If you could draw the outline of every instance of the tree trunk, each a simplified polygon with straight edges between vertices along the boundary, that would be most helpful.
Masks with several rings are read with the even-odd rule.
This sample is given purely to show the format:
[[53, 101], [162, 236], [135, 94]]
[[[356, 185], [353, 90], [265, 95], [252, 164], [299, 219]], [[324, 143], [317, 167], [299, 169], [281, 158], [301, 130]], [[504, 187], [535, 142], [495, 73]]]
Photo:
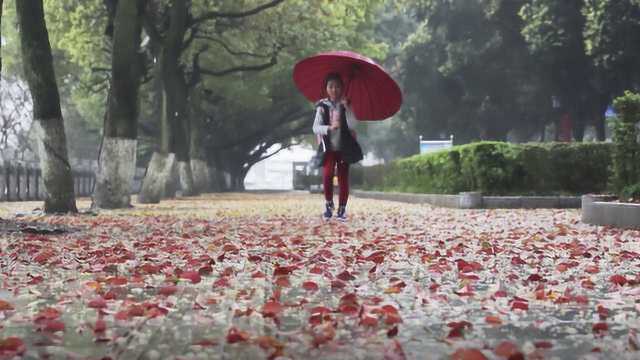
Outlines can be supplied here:
[[[1, 35], [1, 29], [2, 21], [1, 23], [3, 12], [3, 0], [0, 0], [0, 39], [2, 38]], [[2, 65], [2, 57], [0, 53], [0, 73], [1, 75]]]
[[171, 82], [170, 87], [175, 101], [172, 115], [173, 142], [172, 147], [178, 163], [178, 177], [177, 182], [181, 191], [181, 196], [190, 196], [195, 195], [193, 175], [190, 162], [189, 119], [187, 108], [188, 95], [183, 73], [180, 70], [171, 77]]
[[586, 124], [584, 118], [585, 114], [581, 111], [573, 112], [572, 135], [576, 142], [582, 142], [584, 139]]
[[[192, 114], [191, 119], [189, 150], [190, 160], [193, 176], [195, 193], [198, 194], [209, 190], [209, 180], [210, 176], [209, 172], [209, 168], [206, 161], [206, 157], [203, 146], [204, 144], [204, 130], [202, 114], [198, 113]], [[199, 101], [198, 99], [193, 101]]]
[[137, 138], [138, 92], [141, 72], [139, 51], [144, 0], [118, 1], [114, 23], [112, 73], [112, 80], [107, 110], [105, 118], [103, 141], [99, 157], [99, 168], [96, 177], [96, 184], [93, 200], [93, 207], [100, 208], [123, 208], [130, 207], [130, 198], [131, 186], [135, 172]]
[[64, 124], [61, 111], [59, 94], [55, 77], [52, 54], [45, 22], [42, 0], [16, 1], [16, 9], [19, 25], [24, 72], [32, 96], [34, 117], [33, 128], [36, 139], [45, 190], [44, 213], [77, 212], [71, 168], [69, 163]]
[[175, 154], [164, 154], [160, 152], [154, 152], [148, 166], [144, 179], [140, 193], [138, 197], [138, 202], [143, 203], [158, 203], [164, 197], [167, 190], [167, 180], [175, 170]]
[[175, 76], [179, 71], [179, 60], [187, 23], [187, 7], [186, 0], [176, 0], [172, 2], [170, 13], [170, 22], [166, 37], [160, 46], [160, 51], [156, 74], [161, 84], [160, 88], [162, 99], [162, 108], [160, 120], [160, 149], [152, 155], [152, 160], [149, 164], [138, 201], [144, 203], [148, 201], [154, 203], [159, 202], [159, 198], [174, 197], [176, 187], [179, 183], [175, 174], [179, 174], [176, 163], [176, 155], [174, 151], [175, 133], [176, 127], [174, 123], [176, 115], [176, 104], [177, 96]]
[[605, 95], [600, 96], [600, 102], [597, 107], [596, 112], [594, 115], [594, 122], [596, 130], [597, 140], [600, 141], [606, 141], [606, 118], [605, 114], [610, 101], [610, 97]]
[[194, 189], [197, 194], [208, 192], [210, 188], [210, 171], [207, 162], [204, 160], [196, 158], [191, 158], [191, 167], [193, 175], [194, 183]]

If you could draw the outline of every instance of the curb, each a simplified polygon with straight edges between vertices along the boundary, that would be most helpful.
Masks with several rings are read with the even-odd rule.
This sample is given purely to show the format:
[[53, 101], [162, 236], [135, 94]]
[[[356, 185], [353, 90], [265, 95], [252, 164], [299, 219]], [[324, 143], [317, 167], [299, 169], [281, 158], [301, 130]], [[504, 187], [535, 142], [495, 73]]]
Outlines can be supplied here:
[[356, 197], [363, 198], [421, 204], [428, 204], [440, 207], [459, 209], [541, 209], [545, 208], [560, 209], [580, 209], [582, 203], [580, 197], [576, 196], [484, 196], [478, 192], [464, 192], [456, 195], [407, 193], [354, 190], [350, 193]]
[[582, 198], [582, 222], [594, 225], [613, 226], [623, 228], [640, 229], [640, 204], [624, 203], [619, 203], [609, 202], [615, 198], [610, 196], [596, 195], [584, 195]]

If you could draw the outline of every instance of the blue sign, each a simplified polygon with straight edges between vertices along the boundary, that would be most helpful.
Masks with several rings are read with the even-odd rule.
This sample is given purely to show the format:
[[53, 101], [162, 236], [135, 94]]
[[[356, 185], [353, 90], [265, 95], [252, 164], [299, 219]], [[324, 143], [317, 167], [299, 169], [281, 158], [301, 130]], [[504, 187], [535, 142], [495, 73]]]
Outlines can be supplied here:
[[605, 113], [605, 117], [607, 118], [611, 117], [615, 117], [617, 115], [611, 106], [608, 106]]

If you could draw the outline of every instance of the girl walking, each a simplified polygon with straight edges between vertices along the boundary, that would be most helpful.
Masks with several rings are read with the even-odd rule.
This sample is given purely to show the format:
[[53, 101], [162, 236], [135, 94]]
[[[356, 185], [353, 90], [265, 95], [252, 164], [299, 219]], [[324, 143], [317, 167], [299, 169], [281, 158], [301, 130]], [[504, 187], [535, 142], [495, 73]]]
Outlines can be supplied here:
[[344, 82], [338, 73], [331, 73], [326, 76], [323, 88], [327, 96], [316, 103], [316, 112], [313, 127], [313, 131], [320, 139], [325, 152], [322, 173], [325, 202], [325, 210], [322, 216], [327, 220], [331, 218], [335, 208], [333, 200], [333, 182], [335, 167], [337, 171], [339, 191], [338, 207], [336, 218], [341, 221], [346, 221], [346, 207], [349, 195], [349, 169], [350, 163], [354, 163], [362, 159], [362, 152], [355, 139], [356, 135], [354, 128], [357, 122], [348, 100], [343, 97]]

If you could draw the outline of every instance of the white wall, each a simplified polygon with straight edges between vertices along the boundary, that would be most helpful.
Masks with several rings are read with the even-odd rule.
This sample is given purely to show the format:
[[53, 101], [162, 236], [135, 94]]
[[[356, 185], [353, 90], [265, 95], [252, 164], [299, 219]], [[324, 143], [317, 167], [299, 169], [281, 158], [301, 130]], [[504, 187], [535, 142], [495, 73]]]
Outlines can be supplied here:
[[[289, 190], [293, 189], [293, 162], [302, 161], [308, 161], [315, 151], [307, 146], [298, 145], [282, 151], [275, 155], [254, 165], [247, 174], [244, 182], [246, 190], [262, 190], [267, 189], [272, 190]], [[269, 149], [268, 154], [278, 149], [280, 145], [276, 145]]]

